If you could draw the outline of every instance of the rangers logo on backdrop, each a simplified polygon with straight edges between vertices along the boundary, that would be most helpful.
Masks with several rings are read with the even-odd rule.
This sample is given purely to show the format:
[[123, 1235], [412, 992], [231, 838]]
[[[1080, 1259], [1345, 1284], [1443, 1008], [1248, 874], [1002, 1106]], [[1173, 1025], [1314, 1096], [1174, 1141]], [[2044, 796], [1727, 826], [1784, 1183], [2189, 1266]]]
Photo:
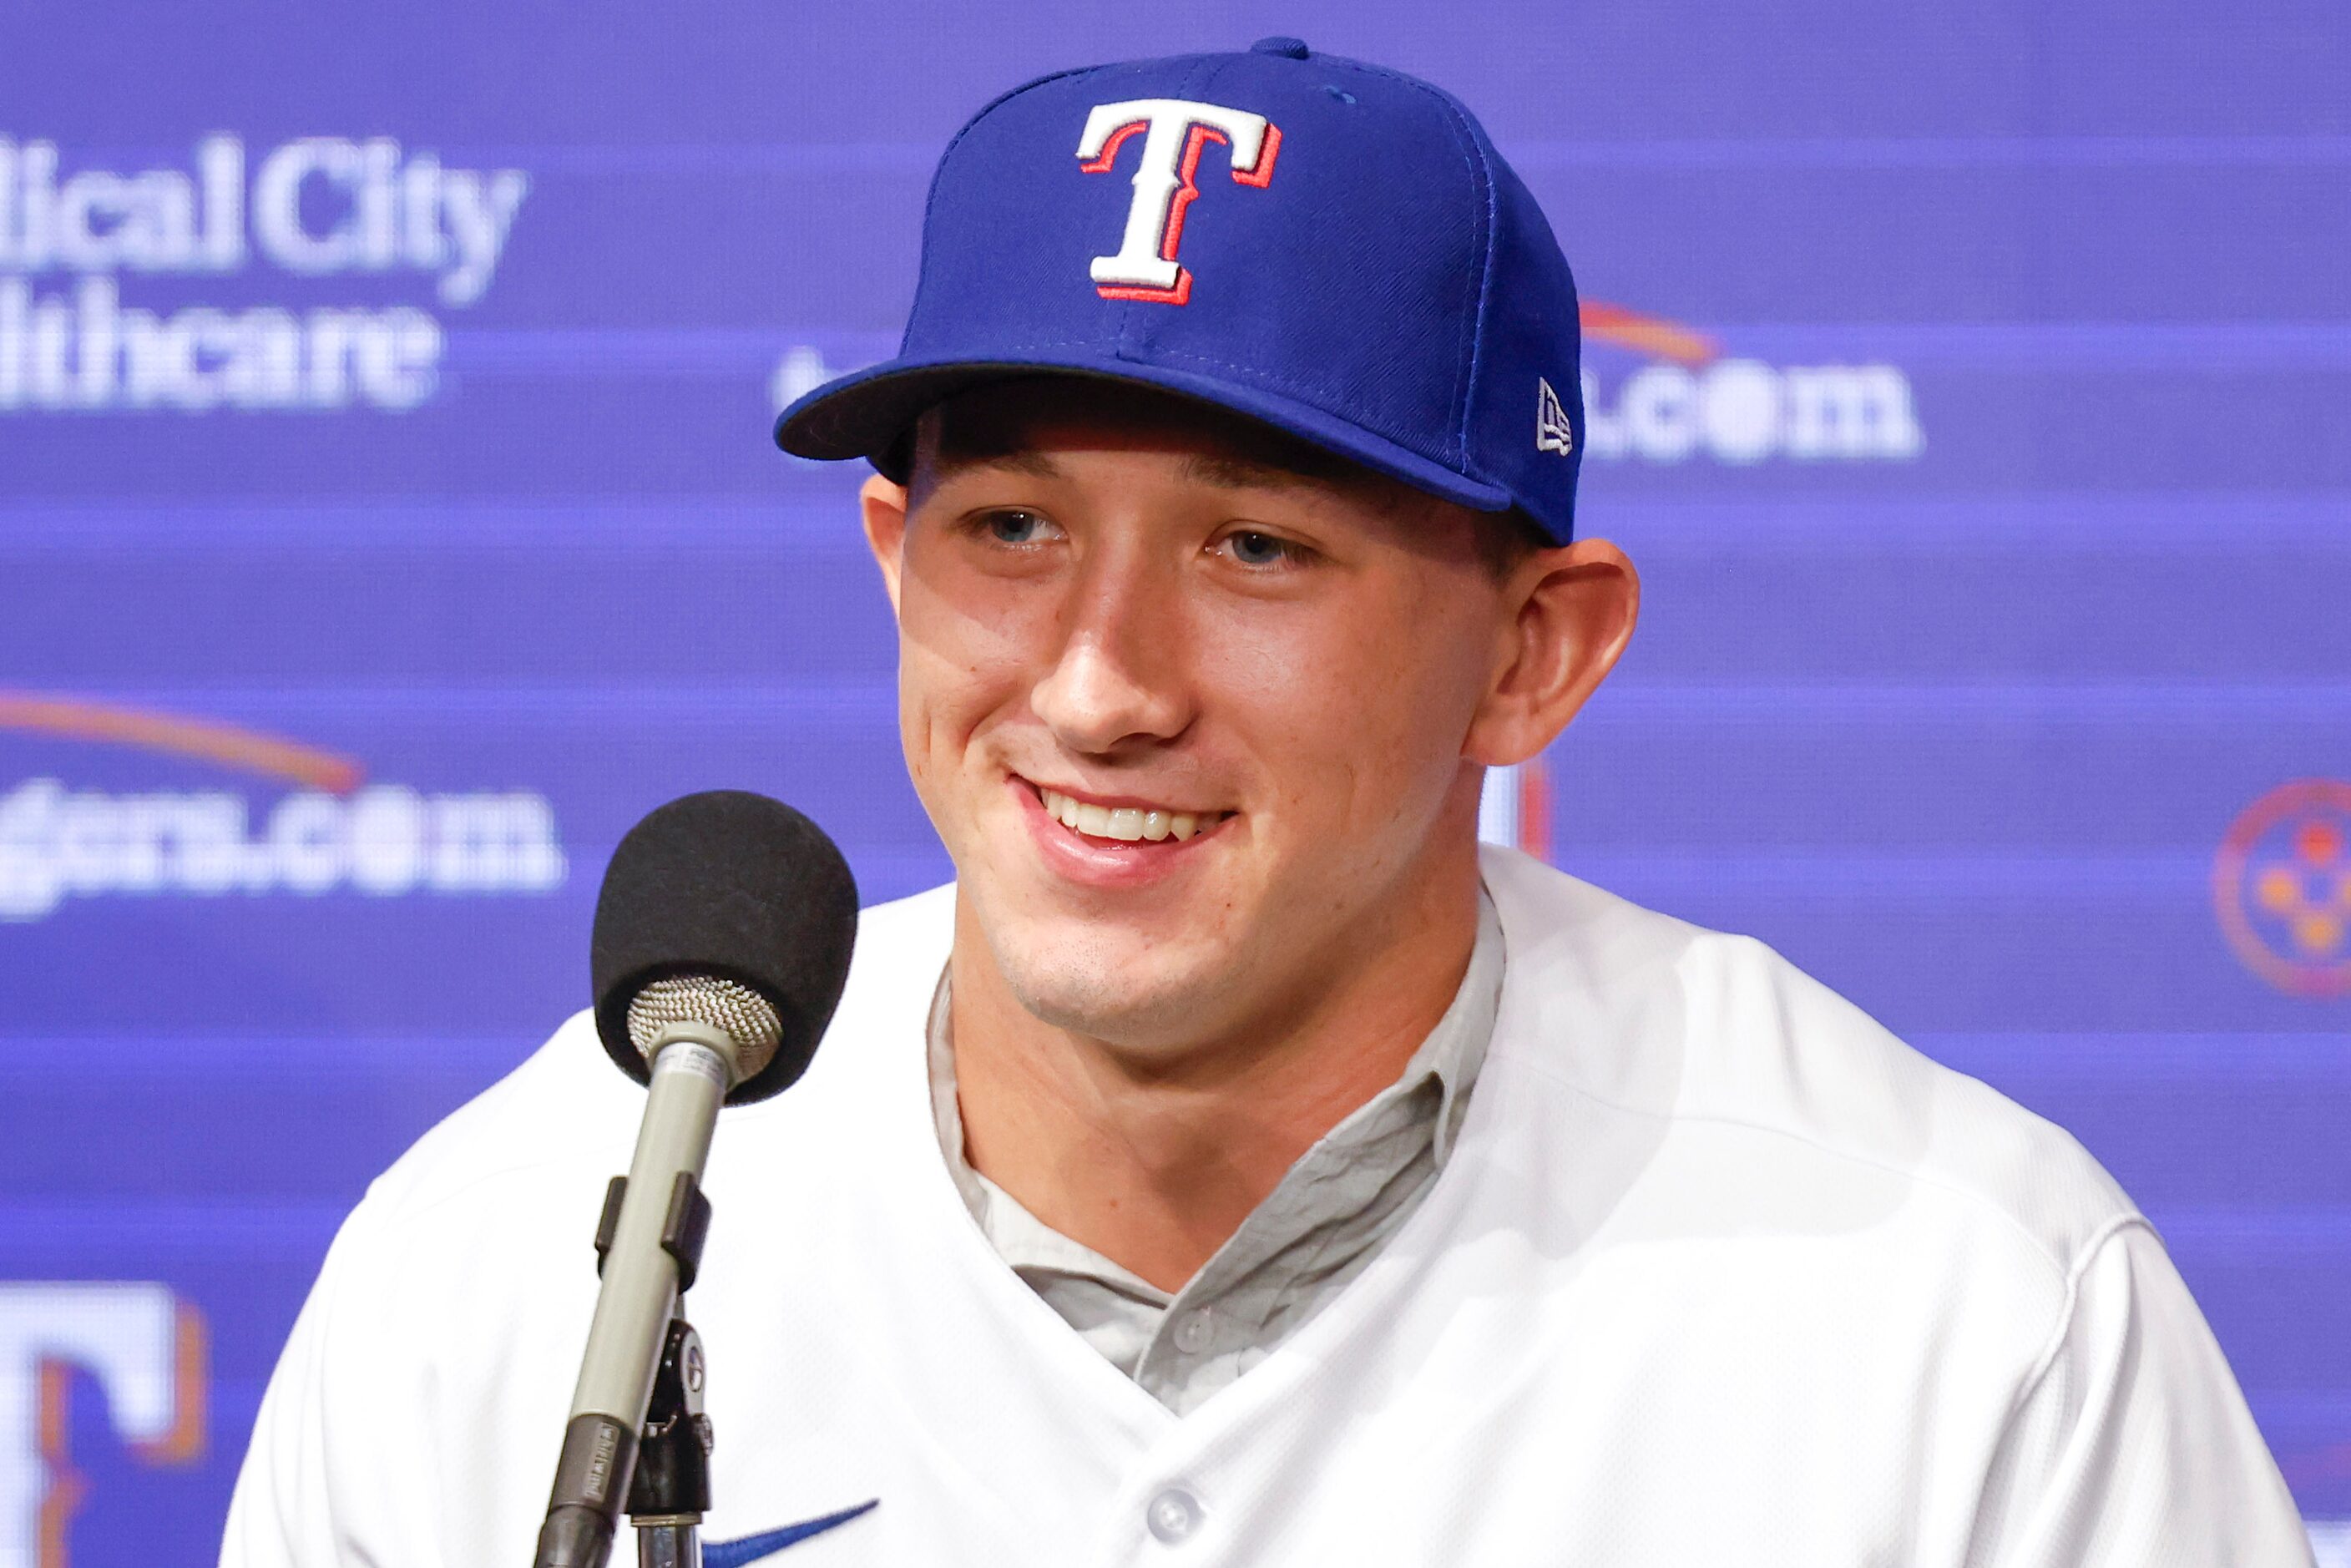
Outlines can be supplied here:
[[12, 1282], [0, 1285], [0, 1568], [64, 1568], [69, 1523], [88, 1493], [87, 1482], [74, 1469], [68, 1436], [71, 1380], [78, 1374], [94, 1380], [103, 1398], [90, 1414], [110, 1422], [141, 1464], [181, 1467], [199, 1460], [205, 1451], [208, 1374], [204, 1320], [194, 1306], [162, 1284], [143, 1282]]
[[409, 277], [429, 285], [428, 305], [460, 309], [478, 302], [491, 285], [529, 182], [523, 171], [444, 168], [436, 154], [382, 138], [301, 137], [250, 157], [239, 137], [217, 134], [199, 141], [185, 164], [124, 170], [87, 166], [51, 141], [0, 139], [0, 412], [414, 409], [434, 396], [445, 339], [439, 319], [426, 305], [295, 307], [272, 301], [233, 308], [207, 303], [147, 308], [128, 298], [140, 280], [161, 277], [211, 280], [243, 277], [258, 262], [291, 277]]

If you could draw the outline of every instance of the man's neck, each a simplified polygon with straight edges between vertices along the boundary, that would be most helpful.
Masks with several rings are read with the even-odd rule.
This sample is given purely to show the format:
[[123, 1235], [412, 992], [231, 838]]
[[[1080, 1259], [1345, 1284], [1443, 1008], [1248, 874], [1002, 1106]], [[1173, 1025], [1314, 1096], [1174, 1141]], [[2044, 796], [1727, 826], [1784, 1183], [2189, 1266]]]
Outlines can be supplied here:
[[1435, 889], [1366, 960], [1338, 967], [1311, 954], [1300, 973], [1335, 977], [1277, 1024], [1246, 1025], [1179, 1053], [1155, 1052], [1148, 1060], [1035, 1019], [1010, 993], [966, 911], [959, 911], [952, 966], [951, 1029], [967, 1159], [1044, 1223], [1165, 1290], [1178, 1290], [1243, 1223], [1310, 1146], [1395, 1080], [1457, 995], [1476, 939], [1477, 897], [1474, 862], [1461, 886]]

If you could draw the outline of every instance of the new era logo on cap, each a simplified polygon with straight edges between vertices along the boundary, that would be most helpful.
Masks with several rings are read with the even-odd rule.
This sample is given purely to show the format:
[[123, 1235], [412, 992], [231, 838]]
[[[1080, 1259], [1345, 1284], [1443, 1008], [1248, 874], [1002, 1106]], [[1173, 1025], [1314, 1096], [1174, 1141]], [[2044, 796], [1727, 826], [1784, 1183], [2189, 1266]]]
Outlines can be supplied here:
[[1536, 449], [1566, 456], [1573, 452], [1573, 434], [1572, 423], [1554, 390], [1547, 378], [1538, 377]]
[[[904, 434], [924, 410], [965, 390], [1019, 374], [1068, 373], [1134, 382], [1220, 405], [1445, 499], [1489, 512], [1518, 507], [1556, 540], [1568, 539], [1583, 443], [1577, 302], [1569, 269], [1538, 204], [1464, 106], [1426, 82], [1275, 37], [1245, 51], [1118, 63], [1055, 73], [996, 99], [956, 135], [943, 157], [925, 210], [921, 277], [899, 356], [812, 390], [782, 413], [778, 441], [808, 457], [871, 456], [899, 478]], [[1538, 393], [1536, 442], [1526, 435], [1529, 389]]]

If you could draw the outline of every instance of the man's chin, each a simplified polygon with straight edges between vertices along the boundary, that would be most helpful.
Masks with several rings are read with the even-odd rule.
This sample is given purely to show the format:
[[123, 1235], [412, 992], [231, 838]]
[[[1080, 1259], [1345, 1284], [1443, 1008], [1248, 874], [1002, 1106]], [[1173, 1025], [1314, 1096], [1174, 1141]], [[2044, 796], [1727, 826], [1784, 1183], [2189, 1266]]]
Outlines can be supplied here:
[[1121, 945], [1114, 946], [1083, 944], [1078, 951], [997, 953], [998, 964], [1010, 992], [1027, 1011], [1045, 1024], [1113, 1045], [1144, 1051], [1186, 1041], [1217, 1009], [1219, 968], [1203, 964], [1178, 964], [1164, 952]]

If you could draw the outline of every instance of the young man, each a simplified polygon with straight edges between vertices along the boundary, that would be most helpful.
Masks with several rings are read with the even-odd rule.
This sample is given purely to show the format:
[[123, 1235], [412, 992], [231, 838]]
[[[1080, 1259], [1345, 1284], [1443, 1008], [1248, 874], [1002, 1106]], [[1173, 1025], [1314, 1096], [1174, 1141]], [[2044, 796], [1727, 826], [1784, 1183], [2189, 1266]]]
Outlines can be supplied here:
[[[922, 283], [901, 359], [819, 390], [784, 414], [778, 439], [805, 455], [873, 458], [862, 518], [901, 629], [901, 717], [909, 769], [958, 871], [955, 886], [866, 914], [845, 1000], [804, 1083], [726, 1121], [708, 1179], [718, 1216], [693, 1302], [715, 1369], [716, 1564], [789, 1548], [813, 1563], [2232, 1564], [2307, 1561], [2290, 1502], [2211, 1338], [2145, 1220], [2063, 1133], [1916, 1055], [1765, 948], [1646, 912], [1474, 836], [1483, 769], [1537, 755], [1604, 677], [1632, 632], [1638, 591], [1622, 553], [1571, 531], [1582, 427], [1573, 285], [1542, 214], [1465, 110], [1426, 85], [1273, 38], [1250, 50], [1050, 77], [992, 104], [949, 147], [931, 194]], [[400, 1162], [346, 1225], [271, 1387], [230, 1521], [227, 1563], [519, 1563], [536, 1533], [594, 1286], [581, 1241], [606, 1176], [624, 1165], [637, 1104], [581, 1019]]]

